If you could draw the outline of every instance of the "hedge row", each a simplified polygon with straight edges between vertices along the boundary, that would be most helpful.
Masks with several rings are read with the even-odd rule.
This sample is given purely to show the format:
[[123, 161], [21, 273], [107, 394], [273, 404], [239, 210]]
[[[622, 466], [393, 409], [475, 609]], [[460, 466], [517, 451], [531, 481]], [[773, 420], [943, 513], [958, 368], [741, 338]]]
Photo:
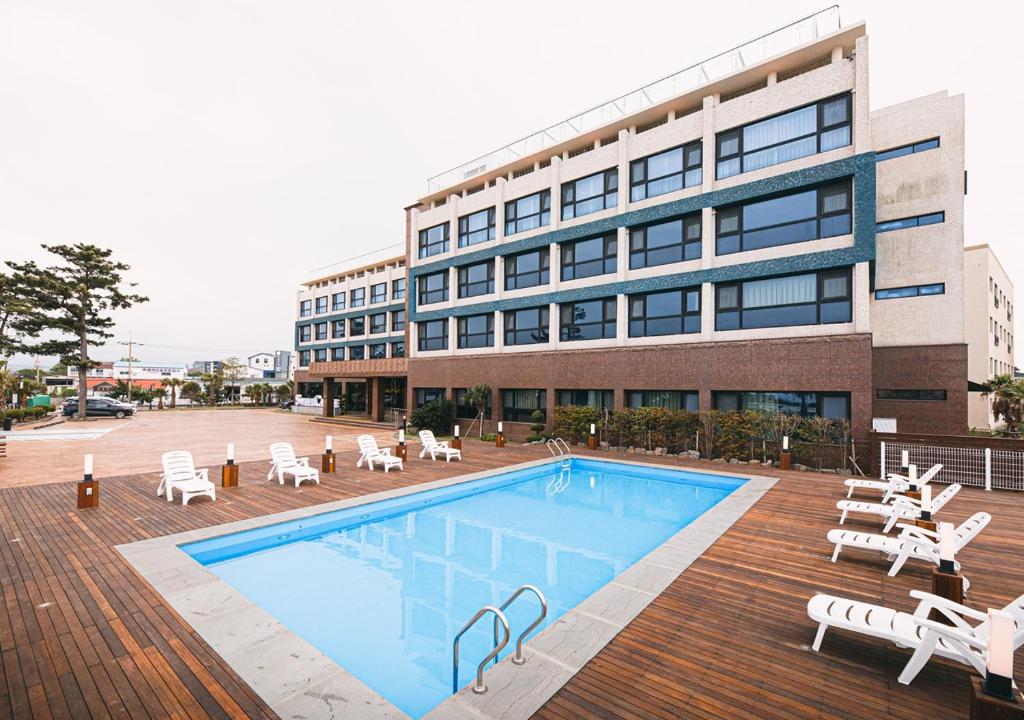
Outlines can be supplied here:
[[34, 420], [44, 416], [49, 412], [49, 408], [41, 407], [34, 407], [32, 408], [8, 408], [0, 411], [0, 419], [10, 418], [18, 422]]

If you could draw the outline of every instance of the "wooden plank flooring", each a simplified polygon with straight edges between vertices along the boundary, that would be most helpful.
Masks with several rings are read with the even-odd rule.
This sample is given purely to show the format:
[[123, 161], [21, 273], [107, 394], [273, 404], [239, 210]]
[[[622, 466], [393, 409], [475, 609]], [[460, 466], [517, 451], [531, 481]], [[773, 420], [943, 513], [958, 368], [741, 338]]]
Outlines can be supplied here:
[[[910, 609], [909, 589], [928, 589], [928, 574], [923, 567], [909, 568], [892, 580], [874, 556], [855, 553], [833, 565], [823, 536], [838, 516], [833, 503], [843, 495], [839, 478], [790, 473], [539, 711], [539, 718], [926, 718], [932, 720], [966, 717], [968, 672], [947, 663], [932, 663], [909, 689], [895, 682], [908, 652], [832, 630], [819, 655], [807, 650], [815, 631], [803, 608], [815, 591], [837, 592]], [[547, 455], [541, 447], [496, 449], [468, 441], [465, 464], [411, 460], [405, 473], [354, 471], [355, 455], [339, 453], [340, 474], [325, 476], [322, 486], [297, 488], [266, 483], [267, 462], [243, 463], [239, 489], [221, 491], [215, 505], [200, 499], [186, 508], [155, 497], [156, 473], [103, 479], [99, 510], [77, 511], [72, 482], [0, 489], [0, 718], [213, 718], [272, 717], [271, 711], [121, 558], [113, 545], [506, 465]], [[1024, 496], [964, 490], [942, 514], [958, 522], [979, 508], [991, 511], [995, 521], [960, 558], [973, 584], [970, 604], [979, 608], [1001, 605], [1024, 591]]]

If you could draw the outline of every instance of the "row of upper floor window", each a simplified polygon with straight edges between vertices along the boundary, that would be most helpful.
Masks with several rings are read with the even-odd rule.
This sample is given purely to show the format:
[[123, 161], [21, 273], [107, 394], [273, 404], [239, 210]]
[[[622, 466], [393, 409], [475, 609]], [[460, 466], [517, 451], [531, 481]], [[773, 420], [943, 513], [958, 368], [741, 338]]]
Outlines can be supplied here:
[[387, 342], [371, 343], [367, 345], [355, 345], [300, 350], [298, 354], [298, 365], [302, 368], [308, 367], [311, 362], [345, 361], [373, 359], [400, 358], [405, 357], [405, 340]]
[[[308, 317], [342, 310], [359, 308], [367, 305], [367, 295], [369, 290], [369, 304], [373, 305], [388, 302], [388, 282], [371, 284], [368, 288], [364, 287], [351, 289], [300, 301], [299, 306], [299, 318]], [[406, 299], [406, 278], [402, 277], [390, 281], [390, 296], [392, 302]]]
[[1015, 375], [1015, 369], [1013, 365], [1004, 361], [994, 358], [990, 358], [990, 376], [1003, 375]]
[[[851, 322], [852, 318], [852, 276], [850, 268], [744, 281], [715, 284], [715, 331]], [[626, 335], [632, 338], [688, 334], [701, 332], [701, 291], [699, 287], [626, 295]], [[618, 331], [618, 296], [558, 304], [557, 338], [563, 342], [616, 338]], [[548, 344], [552, 332], [549, 305], [502, 311], [504, 346]], [[495, 313], [482, 313], [456, 317], [456, 348], [461, 349], [495, 347]], [[417, 350], [428, 352], [449, 349], [449, 318], [417, 322]]]
[[1003, 325], [996, 319], [989, 317], [989, 331], [993, 336], [993, 342], [994, 346], [998, 347], [1002, 344], [1008, 353], [1012, 352], [1013, 340], [1013, 334], [1010, 329]]
[[351, 318], [297, 325], [298, 342], [302, 343], [362, 336], [368, 334], [373, 335], [391, 332], [404, 332], [406, 325], [406, 311], [403, 309], [390, 312], [390, 331], [388, 320], [389, 313], [384, 312]]
[[993, 307], [998, 308], [1005, 304], [1006, 310], [1007, 320], [1012, 322], [1012, 303], [1009, 299], [1009, 297], [1004, 291], [999, 288], [998, 284], [993, 279], [990, 275], [989, 280], [989, 291], [993, 298]]
[[[847, 93], [719, 133], [716, 138], [716, 178], [722, 179], [852, 144], [852, 112], [851, 95]], [[703, 183], [703, 146], [699, 139], [630, 162], [628, 199], [633, 203]], [[562, 183], [558, 211], [562, 220], [570, 220], [617, 206], [619, 189], [618, 169], [611, 168]], [[552, 209], [551, 190], [545, 190], [505, 202], [503, 235], [507, 236], [550, 225]], [[458, 218], [458, 247], [465, 247], [496, 239], [496, 208], [492, 206]], [[446, 222], [419, 231], [418, 256], [424, 259], [450, 250], [450, 224]]]

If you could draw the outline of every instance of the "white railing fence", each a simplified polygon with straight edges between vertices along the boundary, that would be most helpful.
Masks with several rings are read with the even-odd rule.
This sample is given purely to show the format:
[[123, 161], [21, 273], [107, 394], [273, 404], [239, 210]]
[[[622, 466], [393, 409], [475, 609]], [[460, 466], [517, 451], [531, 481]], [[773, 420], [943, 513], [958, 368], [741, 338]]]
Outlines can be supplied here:
[[918, 473], [922, 474], [935, 464], [941, 463], [943, 468], [932, 481], [942, 483], [959, 483], [966, 486], [982, 487], [988, 490], [997, 489], [1024, 491], [1024, 452], [986, 448], [960, 448], [885, 441], [880, 443], [880, 458], [881, 476], [885, 478], [889, 472], [903, 473], [902, 455], [905, 450], [908, 454], [909, 462], [917, 467]]

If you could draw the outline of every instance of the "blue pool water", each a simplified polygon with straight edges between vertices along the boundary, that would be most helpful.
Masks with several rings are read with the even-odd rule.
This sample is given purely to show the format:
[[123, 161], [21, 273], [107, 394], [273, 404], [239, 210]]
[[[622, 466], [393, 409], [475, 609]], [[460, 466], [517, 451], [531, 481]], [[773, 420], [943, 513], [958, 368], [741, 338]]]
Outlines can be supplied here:
[[[721, 476], [574, 458], [565, 471], [558, 462], [412, 495], [184, 545], [182, 549], [406, 713], [417, 719], [451, 694], [452, 639], [461, 627], [484, 604], [500, 605], [520, 584], [535, 584], [546, 596], [549, 608], [545, 624], [550, 624], [740, 486], [743, 480]], [[477, 664], [492, 648], [491, 623], [485, 618], [461, 640], [459, 680], [462, 686], [472, 682]], [[525, 593], [506, 612], [513, 635], [502, 656], [513, 651], [515, 637], [535, 619], [539, 608], [533, 596]]]

